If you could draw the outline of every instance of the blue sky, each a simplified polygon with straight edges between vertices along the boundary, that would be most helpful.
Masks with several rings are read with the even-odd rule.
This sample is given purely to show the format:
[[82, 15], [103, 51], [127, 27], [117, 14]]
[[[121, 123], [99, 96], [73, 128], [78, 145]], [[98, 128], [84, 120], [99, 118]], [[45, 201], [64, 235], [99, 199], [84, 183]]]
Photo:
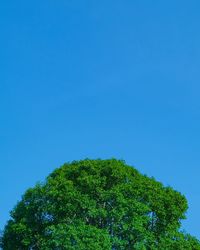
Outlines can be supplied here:
[[200, 14], [200, 1], [128, 1], [111, 0], [91, 1], [63, 0], [55, 1], [51, 0], [19, 1], [9, 0], [0, 2], [0, 28], [1, 32], [0, 47], [0, 157], [1, 172], [0, 193], [1, 200], [0, 211], [0, 228], [4, 226], [10, 211], [27, 188], [42, 180], [55, 168], [68, 161], [86, 158], [107, 158], [114, 157], [122, 159], [147, 174], [185, 194], [189, 202], [188, 219], [182, 224], [186, 230], [199, 238], [200, 184], [199, 180], [200, 170], [200, 44]]

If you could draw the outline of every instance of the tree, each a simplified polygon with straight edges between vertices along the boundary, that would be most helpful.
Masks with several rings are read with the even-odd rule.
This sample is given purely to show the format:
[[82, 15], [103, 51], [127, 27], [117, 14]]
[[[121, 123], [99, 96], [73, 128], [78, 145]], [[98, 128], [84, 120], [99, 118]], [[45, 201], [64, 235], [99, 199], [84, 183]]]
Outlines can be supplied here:
[[91, 160], [87, 159], [82, 161], [76, 161], [65, 164], [49, 175], [44, 183], [37, 184], [34, 188], [28, 189], [11, 213], [11, 218], [8, 222], [4, 230], [1, 241], [2, 248], [6, 250], [12, 250], [17, 249], [22, 250], [29, 249], [82, 250], [130, 250], [135, 249], [146, 250], [151, 249], [164, 250], [196, 250], [200, 249], [200, 242], [193, 237], [180, 231], [181, 220], [185, 218], [185, 213], [187, 209], [187, 202], [184, 196], [170, 187], [165, 187], [159, 182], [141, 174], [134, 168], [125, 164], [125, 162], [113, 159], [109, 160]]

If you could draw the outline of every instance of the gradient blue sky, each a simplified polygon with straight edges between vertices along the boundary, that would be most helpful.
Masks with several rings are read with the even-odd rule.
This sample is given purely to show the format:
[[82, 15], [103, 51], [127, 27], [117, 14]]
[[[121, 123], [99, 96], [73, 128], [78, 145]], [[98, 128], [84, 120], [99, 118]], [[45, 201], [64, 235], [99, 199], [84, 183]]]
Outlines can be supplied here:
[[67, 161], [86, 158], [107, 158], [114, 157], [122, 159], [138, 168], [141, 172], [154, 177], [165, 184], [171, 186], [185, 194], [189, 202], [188, 220], [183, 225], [188, 232], [200, 238], [199, 223], [200, 199], [200, 23], [200, 1], [134, 1], [104, 0], [98, 1], [56, 0], [44, 0], [24, 1], [7, 0], [0, 3], [0, 160], [1, 171], [0, 194], [1, 199], [0, 212], [0, 223], [1, 229], [8, 218], [10, 211], [27, 188], [42, 180], [55, 168]]

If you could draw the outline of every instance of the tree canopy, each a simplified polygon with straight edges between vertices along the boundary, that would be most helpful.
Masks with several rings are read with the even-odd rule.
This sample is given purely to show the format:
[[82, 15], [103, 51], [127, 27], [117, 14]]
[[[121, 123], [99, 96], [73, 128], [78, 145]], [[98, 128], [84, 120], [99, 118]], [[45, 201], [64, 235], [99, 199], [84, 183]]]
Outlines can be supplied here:
[[170, 187], [166, 187], [154, 179], [141, 174], [133, 167], [126, 165], [124, 161], [112, 159], [108, 160], [91, 160], [88, 159], [65, 164], [51, 173], [43, 183], [39, 183], [35, 187], [28, 189], [12, 211], [10, 219], [4, 229], [1, 240], [1, 245], [4, 250], [23, 250], [30, 249], [34, 250], [39, 249], [46, 250], [50, 249], [61, 250], [130, 250], [134, 249], [147, 250], [174, 250], [196, 250], [200, 249], [200, 242], [194, 237], [180, 231], [181, 224], [181, 220], [185, 218], [185, 213], [188, 207], [187, 202], [184, 196]]

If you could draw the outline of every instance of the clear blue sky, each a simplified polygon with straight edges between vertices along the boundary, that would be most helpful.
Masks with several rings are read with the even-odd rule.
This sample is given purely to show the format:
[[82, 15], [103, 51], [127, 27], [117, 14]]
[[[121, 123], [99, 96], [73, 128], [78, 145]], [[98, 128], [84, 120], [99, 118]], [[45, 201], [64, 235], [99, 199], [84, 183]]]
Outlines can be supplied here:
[[42, 0], [26, 1], [5, 0], [0, 3], [0, 160], [1, 171], [0, 192], [1, 201], [0, 210], [0, 223], [1, 229], [8, 218], [10, 211], [27, 188], [42, 180], [55, 168], [67, 161], [86, 158], [107, 158], [114, 157], [122, 159], [138, 168], [141, 172], [154, 177], [165, 184], [173, 187], [186, 195], [190, 207], [184, 227], [188, 232], [200, 238], [199, 225], [200, 197], [200, 46], [200, 1], [134, 1], [104, 0], [98, 1], [56, 0]]

